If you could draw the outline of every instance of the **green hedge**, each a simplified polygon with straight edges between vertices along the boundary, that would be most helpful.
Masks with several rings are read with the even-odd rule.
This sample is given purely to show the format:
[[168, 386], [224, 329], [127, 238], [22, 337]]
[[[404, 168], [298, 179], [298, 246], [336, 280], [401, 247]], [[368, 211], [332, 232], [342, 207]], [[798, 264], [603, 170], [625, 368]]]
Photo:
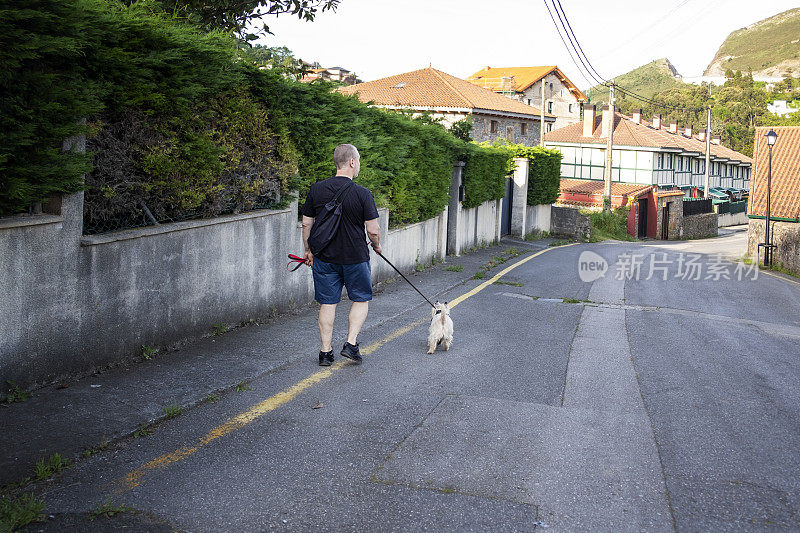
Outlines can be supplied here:
[[510, 174], [509, 169], [510, 153], [506, 148], [485, 146], [472, 144], [466, 150], [462, 160], [466, 162], [463, 173], [463, 181], [465, 188], [465, 198], [463, 204], [464, 208], [476, 207], [487, 201], [504, 198], [506, 187], [506, 177]]
[[562, 153], [555, 149], [549, 149], [538, 146], [534, 147], [529, 147], [521, 145], [508, 145], [514, 157], [525, 157], [529, 159], [528, 193], [527, 201], [528, 205], [552, 204], [557, 200], [560, 183]]
[[[190, 24], [158, 11], [158, 3], [145, 0], [128, 5], [111, 0], [13, 0], [0, 10], [2, 73], [2, 138], [0, 144], [0, 216], [19, 212], [51, 194], [76, 191], [86, 186], [85, 219], [90, 232], [144, 223], [142, 200], [159, 220], [172, 220], [260, 207], [286, 197], [290, 189], [298, 190], [302, 201], [310, 184], [333, 175], [332, 151], [338, 143], [353, 143], [362, 153], [362, 174], [355, 180], [372, 190], [378, 204], [390, 208], [392, 225], [411, 223], [437, 215], [446, 206], [453, 162], [466, 157], [467, 207], [502, 196], [505, 174], [498, 151], [463, 143], [440, 126], [364, 105], [355, 98], [332, 92], [333, 86], [325, 83], [300, 84], [237, 59], [237, 42], [227, 34], [202, 32]], [[90, 169], [90, 156], [60, 152], [61, 139], [82, 132], [89, 133], [88, 145], [93, 166], [84, 185], [81, 176]], [[86, 128], [77, 124], [81, 117], [89, 119]]]

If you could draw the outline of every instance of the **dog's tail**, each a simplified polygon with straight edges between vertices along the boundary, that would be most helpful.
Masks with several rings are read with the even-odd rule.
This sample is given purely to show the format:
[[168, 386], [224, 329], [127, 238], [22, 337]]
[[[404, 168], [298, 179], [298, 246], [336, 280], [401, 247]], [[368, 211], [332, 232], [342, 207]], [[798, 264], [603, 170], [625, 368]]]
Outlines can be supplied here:
[[443, 327], [446, 325], [446, 315], [443, 311], [441, 314], [441, 323]]

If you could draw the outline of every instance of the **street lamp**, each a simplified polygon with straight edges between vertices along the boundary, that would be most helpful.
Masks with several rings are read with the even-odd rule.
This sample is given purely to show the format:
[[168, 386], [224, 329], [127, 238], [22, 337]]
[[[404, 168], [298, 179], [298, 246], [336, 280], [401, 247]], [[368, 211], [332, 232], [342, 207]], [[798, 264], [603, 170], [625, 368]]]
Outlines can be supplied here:
[[772, 146], [776, 143], [778, 136], [772, 128], [766, 135], [769, 152], [768, 176], [767, 195], [766, 218], [765, 237], [765, 241], [764, 245], [765, 251], [764, 263], [767, 268], [772, 265], [772, 247], [770, 240], [770, 212], [771, 190], [771, 175], [772, 153]]

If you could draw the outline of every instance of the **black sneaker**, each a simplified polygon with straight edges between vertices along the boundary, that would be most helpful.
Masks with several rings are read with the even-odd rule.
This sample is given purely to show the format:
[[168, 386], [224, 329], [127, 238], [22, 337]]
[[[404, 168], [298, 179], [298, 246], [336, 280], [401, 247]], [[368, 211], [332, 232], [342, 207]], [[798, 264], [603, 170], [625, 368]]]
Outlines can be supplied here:
[[341, 352], [340, 352], [342, 356], [350, 359], [357, 364], [361, 364], [362, 360], [359, 350], [359, 344], [357, 343], [354, 345], [346, 342], [343, 347]]
[[319, 351], [319, 366], [329, 366], [333, 363], [334, 359], [333, 350], [326, 352]]

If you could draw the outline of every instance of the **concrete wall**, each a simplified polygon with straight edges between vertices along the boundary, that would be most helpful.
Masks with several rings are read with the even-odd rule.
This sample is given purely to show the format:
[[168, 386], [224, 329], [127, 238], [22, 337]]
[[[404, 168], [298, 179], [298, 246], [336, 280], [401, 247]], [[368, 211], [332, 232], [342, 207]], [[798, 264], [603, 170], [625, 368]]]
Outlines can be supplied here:
[[[800, 275], [800, 223], [784, 222], [770, 222], [771, 243], [777, 246], [773, 251], [773, 265], [780, 265]], [[764, 242], [765, 234], [765, 220], [759, 219], [749, 219], [747, 255], [755, 260], [757, 252], [757, 245]], [[764, 248], [760, 248], [760, 260], [763, 261]]]
[[525, 223], [525, 233], [528, 234], [536, 231], [540, 232], [544, 231], [551, 232], [551, 228], [552, 206], [548, 204], [549, 205], [526, 206], [527, 212]]
[[464, 250], [481, 244], [493, 242], [500, 239], [500, 218], [502, 206], [502, 200], [490, 200], [476, 207], [468, 209], [461, 209], [458, 233], [459, 250]]
[[591, 226], [589, 216], [581, 214], [579, 210], [575, 208], [551, 206], [551, 234], [578, 238], [582, 240], [590, 238]]
[[[258, 211], [209, 219], [166, 224], [94, 236], [82, 236], [83, 193], [63, 197], [61, 213], [0, 219], [0, 259], [5, 268], [0, 271], [0, 384], [10, 379], [25, 387], [139, 356], [142, 345], [162, 347], [210, 333], [214, 323], [233, 325], [277, 311], [307, 304], [313, 300], [312, 272], [304, 267], [293, 273], [286, 270], [287, 253], [303, 254], [302, 236], [295, 202], [287, 209]], [[443, 258], [446, 250], [448, 209], [438, 216], [406, 227], [388, 230], [388, 210], [380, 209], [384, 255], [404, 272], [412, 271], [417, 263], [430, 264], [433, 258]], [[501, 201], [491, 201], [475, 208], [462, 210], [456, 234], [463, 248], [499, 239]], [[373, 282], [396, 276], [396, 272], [372, 252]]]
[[737, 225], [747, 224], [749, 223], [749, 219], [746, 212], [743, 212], [734, 214], [726, 213], [718, 215], [718, 227], [725, 227]]

